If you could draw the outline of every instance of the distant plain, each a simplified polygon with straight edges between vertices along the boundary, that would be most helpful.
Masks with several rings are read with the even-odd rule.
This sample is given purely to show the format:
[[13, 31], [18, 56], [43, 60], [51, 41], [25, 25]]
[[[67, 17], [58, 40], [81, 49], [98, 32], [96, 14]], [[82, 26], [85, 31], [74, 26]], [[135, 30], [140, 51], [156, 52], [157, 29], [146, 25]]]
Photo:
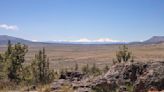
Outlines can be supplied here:
[[[95, 63], [98, 67], [102, 68], [106, 65], [109, 65], [109, 67], [112, 63], [112, 61], [115, 57], [116, 53], [119, 49], [119, 47], [120, 45], [85, 45], [62, 44], [58, 44], [54, 45], [32, 45], [28, 46], [29, 50], [26, 56], [26, 60], [28, 61], [24, 62], [28, 64], [34, 57], [38, 50], [43, 48], [44, 47], [45, 47], [47, 56], [49, 59], [51, 68], [60, 70], [58, 69], [74, 68], [76, 63], [78, 64], [80, 68], [88, 63], [90, 66]], [[164, 44], [150, 44], [148, 45], [128, 45], [129, 49], [129, 51], [131, 51], [135, 61], [146, 62], [153, 61], [157, 61], [164, 60]], [[6, 46], [4, 45], [0, 45], [0, 52], [2, 53], [6, 50]]]

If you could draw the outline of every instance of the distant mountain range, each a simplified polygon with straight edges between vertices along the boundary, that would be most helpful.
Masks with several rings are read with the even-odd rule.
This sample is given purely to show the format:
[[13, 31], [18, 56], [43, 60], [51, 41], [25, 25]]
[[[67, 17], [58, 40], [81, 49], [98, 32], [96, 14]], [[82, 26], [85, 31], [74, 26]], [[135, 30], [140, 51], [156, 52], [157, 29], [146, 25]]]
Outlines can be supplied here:
[[[20, 38], [15, 37], [6, 35], [0, 35], [0, 45], [6, 45], [8, 42], [10, 40], [12, 44], [19, 43], [30, 45], [37, 45], [46, 44], [46, 41], [45, 43], [43, 42], [35, 42], [28, 40], [27, 40]], [[48, 44], [48, 43], [47, 42], [47, 44]]]
[[164, 36], [153, 36], [153, 37], [145, 41], [144, 42], [144, 43], [153, 44], [164, 43]]
[[5, 35], [0, 35], [0, 44], [3, 45], [8, 43], [8, 39], [9, 40], [13, 43], [18, 43], [18, 42], [26, 44], [34, 43], [32, 41], [26, 40], [19, 38]]
[[[63, 44], [127, 44], [129, 43], [121, 42], [92, 42], [94, 43], [90, 42], [89, 43], [87, 42], [35, 42], [28, 40], [27, 40], [20, 38], [10, 36], [6, 35], [0, 35], [0, 45], [4, 45], [7, 44], [7, 43], [9, 39], [12, 43], [16, 43], [20, 42], [21, 43], [30, 45], [31, 43], [32, 45], [39, 44], [58, 44], [56, 43], [60, 44], [58, 43]], [[164, 36], [153, 36], [153, 37], [145, 41], [141, 42], [131, 42], [128, 44], [153, 44], [164, 43]]]

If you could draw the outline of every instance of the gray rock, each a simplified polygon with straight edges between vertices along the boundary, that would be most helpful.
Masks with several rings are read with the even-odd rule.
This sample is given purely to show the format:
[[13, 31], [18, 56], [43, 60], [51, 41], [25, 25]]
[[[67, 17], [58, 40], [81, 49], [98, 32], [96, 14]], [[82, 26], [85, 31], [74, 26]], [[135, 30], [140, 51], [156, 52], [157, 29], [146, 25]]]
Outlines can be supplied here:
[[[129, 90], [129, 86], [132, 90], [133, 88], [133, 92], [146, 92], [152, 87], [156, 88], [159, 92], [163, 90], [164, 90], [164, 61], [160, 61], [156, 62], [149, 62], [145, 63], [143, 62], [139, 62], [129, 63], [131, 62], [125, 63], [119, 63], [110, 67], [109, 71], [105, 74], [97, 77], [89, 78], [82, 78], [79, 81], [75, 80], [69, 80], [75, 78], [74, 74], [69, 74], [69, 77], [66, 73], [66, 79], [63, 79], [68, 81], [70, 85], [74, 88], [75, 92], [91, 92], [91, 89], [98, 90], [95, 92], [107, 92], [116, 91], [116, 90], [120, 92], [128, 92]], [[60, 82], [58, 81], [59, 84], [65, 83], [65, 80], [64, 82]], [[76, 78], [80, 78], [82, 76], [80, 74], [80, 77], [79, 76]], [[59, 87], [57, 86], [56, 86], [57, 88]], [[76, 76], [76, 73], [75, 74]]]
[[95, 84], [91, 86], [94, 88], [98, 88], [98, 87], [103, 89], [107, 89], [107, 90], [103, 92], [108, 92], [108, 90], [111, 90], [118, 89], [120, 86], [125, 85], [123, 86], [130, 85], [134, 87], [134, 92], [144, 92], [146, 91], [152, 86], [156, 87], [159, 91], [164, 89], [164, 62], [162, 61], [158, 61], [160, 62], [151, 62], [145, 63], [141, 62], [131, 63], [120, 63], [115, 65], [111, 67], [107, 73], [105, 74], [103, 78], [99, 78], [95, 81], [93, 81], [93, 84]]
[[85, 75], [79, 72], [67, 72], [62, 74], [61, 74], [59, 79], [71, 80], [72, 81], [76, 80], [80, 81], [84, 76]]
[[146, 70], [146, 72], [143, 72], [145, 73], [137, 78], [139, 79], [135, 82], [134, 87], [135, 85], [135, 92], [139, 92], [137, 91], [140, 90], [144, 91], [146, 89], [148, 90], [149, 88], [154, 87], [158, 89], [159, 90], [163, 90], [164, 88], [164, 62], [156, 62], [148, 64], [148, 66]]

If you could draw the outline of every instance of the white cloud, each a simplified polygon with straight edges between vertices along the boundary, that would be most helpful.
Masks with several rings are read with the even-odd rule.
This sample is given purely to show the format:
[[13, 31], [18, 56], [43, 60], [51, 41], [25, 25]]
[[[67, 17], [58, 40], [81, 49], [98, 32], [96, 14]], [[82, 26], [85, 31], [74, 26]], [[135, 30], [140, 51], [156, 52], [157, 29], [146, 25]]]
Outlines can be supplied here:
[[124, 42], [126, 41], [114, 40], [110, 38], [101, 38], [93, 40], [85, 38], [82, 38], [78, 40], [61, 40], [59, 41], [59, 40], [55, 42], [84, 42], [84, 43], [87, 42], [85, 43], [89, 42], [87, 43], [94, 42]]
[[78, 40], [74, 40], [73, 42], [92, 42], [92, 41], [86, 38], [82, 38]]
[[115, 40], [114, 40], [110, 38], [101, 38], [94, 41], [99, 42], [121, 42], [123, 41]]
[[38, 40], [31, 40], [34, 42], [38, 42]]
[[0, 24], [0, 29], [10, 30], [15, 31], [20, 29], [15, 25], [10, 25], [4, 24]]

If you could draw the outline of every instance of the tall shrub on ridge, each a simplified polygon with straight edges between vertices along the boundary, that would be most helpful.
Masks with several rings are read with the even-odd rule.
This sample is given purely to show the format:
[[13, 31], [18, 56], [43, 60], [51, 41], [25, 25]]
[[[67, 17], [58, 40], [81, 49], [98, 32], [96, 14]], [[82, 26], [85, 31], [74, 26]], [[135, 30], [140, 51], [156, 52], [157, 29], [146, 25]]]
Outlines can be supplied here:
[[44, 48], [38, 52], [39, 53], [35, 55], [35, 59], [33, 61], [31, 65], [34, 78], [33, 76], [34, 79], [32, 80], [36, 83], [46, 84], [52, 81], [53, 81], [54, 77], [54, 74], [52, 70], [50, 70], [49, 65], [49, 60], [46, 55], [45, 53], [45, 49]]
[[116, 58], [117, 62], [121, 63], [122, 62], [126, 62], [132, 58], [132, 53], [128, 51], [128, 47], [124, 45], [122, 47], [121, 46], [119, 50], [116, 54]]
[[18, 43], [12, 46], [9, 40], [8, 44], [8, 48], [6, 52], [5, 53], [5, 61], [7, 69], [7, 75], [9, 80], [17, 83], [21, 82], [21, 81], [23, 78], [22, 72], [23, 70], [23, 64], [25, 61], [25, 56], [28, 50], [26, 45], [21, 45], [23, 44]]

